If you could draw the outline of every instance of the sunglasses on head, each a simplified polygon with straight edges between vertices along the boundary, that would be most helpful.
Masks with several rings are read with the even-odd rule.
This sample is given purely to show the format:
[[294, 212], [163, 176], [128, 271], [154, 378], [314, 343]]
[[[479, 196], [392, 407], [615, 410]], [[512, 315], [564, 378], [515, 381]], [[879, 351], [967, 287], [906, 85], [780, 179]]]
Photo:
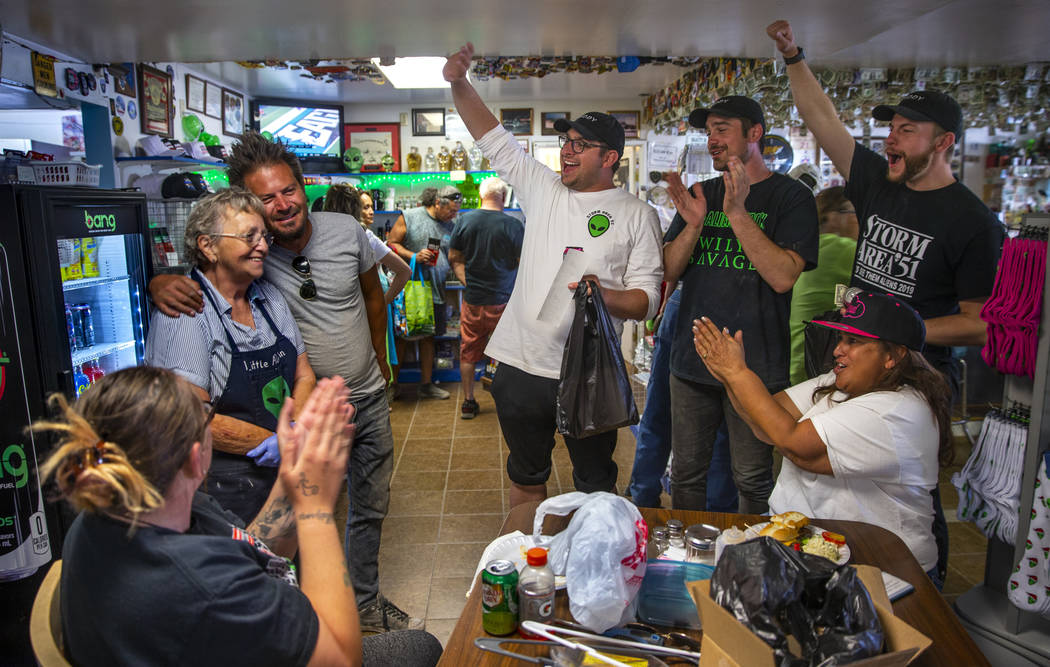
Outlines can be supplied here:
[[441, 198], [451, 201], [457, 202], [462, 200], [462, 193], [455, 193], [453, 194], [447, 195]]
[[312, 278], [310, 262], [306, 256], [302, 255], [298, 255], [292, 259], [291, 264], [293, 270], [301, 276], [304, 280], [300, 287], [299, 294], [302, 299], [309, 301], [315, 299], [317, 295], [317, 291], [316, 286]]

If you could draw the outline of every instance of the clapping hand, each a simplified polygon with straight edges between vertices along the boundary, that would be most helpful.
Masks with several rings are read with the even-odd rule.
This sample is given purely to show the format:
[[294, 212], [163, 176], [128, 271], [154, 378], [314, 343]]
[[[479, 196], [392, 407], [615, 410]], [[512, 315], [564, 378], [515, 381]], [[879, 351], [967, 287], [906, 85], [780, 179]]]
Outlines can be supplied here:
[[693, 194], [684, 185], [679, 175], [673, 172], [666, 172], [664, 178], [668, 184], [667, 190], [679, 214], [688, 226], [695, 227], [702, 225], [707, 212], [707, 203], [701, 190], [697, 189], [697, 194]]
[[738, 330], [734, 337], [725, 327], [721, 330], [708, 318], [702, 317], [693, 323], [694, 346], [704, 364], [715, 379], [725, 384], [727, 379], [736, 373], [747, 369], [744, 352], [742, 331]]
[[320, 380], [308, 399], [294, 426], [291, 421], [294, 409], [294, 399], [286, 399], [280, 414], [277, 433], [281, 454], [280, 477], [290, 501], [297, 510], [310, 509], [330, 512], [340, 492], [353, 439], [354, 426], [351, 422], [355, 411], [348, 401], [349, 393], [342, 379], [337, 376]]
[[746, 172], [743, 162], [738, 157], [731, 157], [727, 164], [727, 169], [723, 174], [723, 179], [725, 186], [723, 209], [728, 215], [732, 210], [746, 211], [745, 203], [750, 190], [750, 180]]

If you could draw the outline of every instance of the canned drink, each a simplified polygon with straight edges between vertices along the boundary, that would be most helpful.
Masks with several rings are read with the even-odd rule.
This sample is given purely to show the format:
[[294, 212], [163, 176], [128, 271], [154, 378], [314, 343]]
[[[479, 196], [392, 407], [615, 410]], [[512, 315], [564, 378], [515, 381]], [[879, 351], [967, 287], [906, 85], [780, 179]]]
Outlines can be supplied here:
[[515, 564], [508, 560], [496, 560], [488, 563], [482, 574], [482, 596], [483, 628], [489, 635], [509, 635], [518, 628], [518, 574]]
[[65, 306], [65, 315], [67, 327], [68, 338], [70, 349], [71, 351], [77, 349], [73, 319], [73, 315], [70, 307], [67, 303]]
[[72, 327], [73, 329], [73, 337], [72, 341], [74, 350], [84, 349], [86, 347], [84, 334], [83, 323], [81, 316], [80, 305], [78, 304], [70, 307]]
[[95, 345], [95, 333], [93, 325], [93, 317], [90, 305], [86, 304], [78, 304], [83, 331], [85, 347], [90, 347]]

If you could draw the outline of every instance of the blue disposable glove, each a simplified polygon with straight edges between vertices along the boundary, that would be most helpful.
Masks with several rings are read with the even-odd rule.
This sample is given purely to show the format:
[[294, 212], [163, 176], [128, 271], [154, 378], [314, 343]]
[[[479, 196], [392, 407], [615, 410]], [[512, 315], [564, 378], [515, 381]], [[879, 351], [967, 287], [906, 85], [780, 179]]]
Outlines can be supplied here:
[[273, 434], [261, 442], [258, 446], [247, 453], [247, 456], [252, 457], [256, 465], [267, 467], [278, 467], [281, 459], [279, 448], [277, 435]]

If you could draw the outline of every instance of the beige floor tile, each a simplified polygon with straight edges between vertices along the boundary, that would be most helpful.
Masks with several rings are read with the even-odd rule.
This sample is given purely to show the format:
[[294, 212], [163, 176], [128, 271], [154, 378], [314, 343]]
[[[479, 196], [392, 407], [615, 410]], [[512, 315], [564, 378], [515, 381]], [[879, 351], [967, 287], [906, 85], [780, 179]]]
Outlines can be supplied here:
[[440, 619], [458, 619], [466, 602], [466, 593], [471, 583], [471, 577], [436, 578], [432, 579], [427, 614], [427, 618]]
[[486, 436], [495, 437], [499, 432], [499, 424], [494, 415], [488, 417], [485, 415], [480, 415], [474, 419], [466, 420], [460, 419], [455, 428], [457, 435], [482, 436]]
[[452, 450], [453, 454], [473, 454], [481, 452], [495, 453], [501, 453], [503, 446], [497, 438], [489, 436], [466, 436], [460, 435], [453, 439]]
[[486, 446], [483, 451], [464, 452], [460, 450], [454, 450], [448, 466], [451, 471], [462, 470], [502, 469], [504, 465], [504, 458], [500, 452], [495, 449]]
[[970, 581], [958, 570], [949, 562], [948, 569], [948, 573], [942, 590], [942, 594], [947, 595], [960, 595], [970, 590], [977, 582]]
[[405, 440], [405, 454], [424, 454], [433, 455], [450, 454], [452, 447], [452, 439], [450, 434], [449, 436], [432, 437], [410, 438]]
[[949, 521], [955, 518], [958, 505], [958, 490], [950, 483], [942, 483], [939, 485], [942, 503], [942, 507]]
[[440, 522], [437, 516], [392, 516], [384, 520], [382, 532], [382, 543], [404, 545], [415, 544], [436, 543]]
[[391, 493], [393, 494], [401, 490], [440, 491], [445, 488], [447, 472], [443, 471], [413, 472], [398, 470], [393, 476], [391, 482]]
[[449, 462], [448, 457], [442, 454], [412, 453], [406, 451], [397, 461], [397, 473], [406, 472], [445, 471], [449, 466]]
[[455, 627], [457, 619], [433, 619], [427, 618], [425, 629], [439, 640], [444, 649]]
[[436, 544], [406, 544], [387, 541], [384, 528], [383, 542], [380, 551], [380, 577], [398, 577], [417, 581], [430, 579], [432, 572], [433, 557], [436, 551]]
[[393, 581], [382, 587], [382, 592], [385, 597], [411, 616], [417, 618], [426, 618], [428, 610], [428, 601], [430, 596], [429, 587], [424, 583], [407, 580]]
[[413, 424], [409, 433], [409, 439], [434, 438], [447, 438], [451, 441], [454, 429], [454, 424], [446, 422], [445, 417], [440, 420], [423, 418], [424, 419], [417, 419]]
[[441, 511], [444, 492], [440, 491], [400, 490], [391, 493], [391, 497], [388, 517], [403, 515], [439, 515]]
[[443, 516], [438, 538], [438, 543], [489, 542], [498, 536], [503, 520], [501, 513], [490, 514], [458, 515]]
[[461, 577], [469, 577], [473, 576], [480, 558], [488, 543], [483, 541], [478, 543], [444, 544], [438, 545], [434, 558], [433, 578]]
[[504, 474], [501, 470], [496, 469], [492, 470], [449, 471], [446, 489], [451, 490], [471, 490], [500, 489], [502, 478]]
[[444, 516], [453, 515], [476, 514], [480, 512], [502, 513], [502, 492], [498, 489], [491, 490], [448, 490], [445, 495]]
[[949, 537], [949, 556], [954, 559], [955, 555], [974, 554], [985, 555], [987, 547], [987, 538], [975, 527], [970, 522], [948, 521]]
[[973, 585], [976, 585], [984, 580], [986, 554], [981, 553], [975, 555], [955, 556], [951, 556], [949, 562], [950, 566], [965, 577], [965, 579]]

